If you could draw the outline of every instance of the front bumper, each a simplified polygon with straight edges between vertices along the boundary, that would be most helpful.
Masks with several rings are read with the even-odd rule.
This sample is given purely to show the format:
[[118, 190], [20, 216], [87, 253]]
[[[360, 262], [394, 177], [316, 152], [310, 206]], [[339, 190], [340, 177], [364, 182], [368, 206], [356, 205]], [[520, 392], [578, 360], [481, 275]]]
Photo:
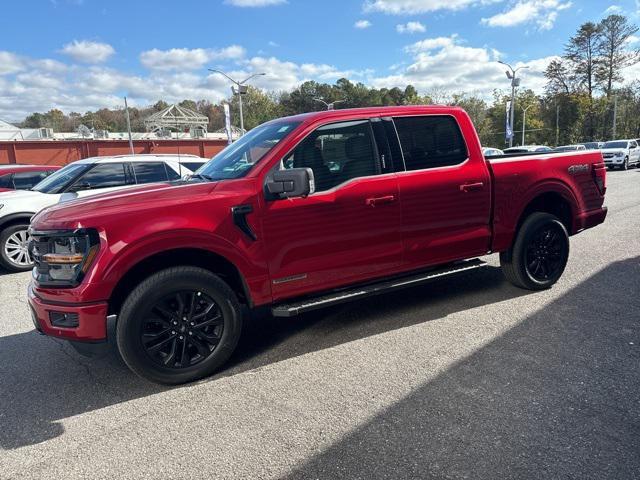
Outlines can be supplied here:
[[[34, 325], [40, 333], [53, 337], [76, 341], [91, 342], [101, 342], [107, 340], [107, 317], [108, 307], [106, 302], [86, 304], [77, 304], [49, 303], [44, 301], [35, 294], [32, 284], [28, 289], [28, 300]], [[50, 316], [52, 312], [77, 315], [78, 327], [60, 327], [52, 325]]]
[[622, 165], [624, 162], [624, 156], [619, 156], [621, 157], [617, 157], [603, 158], [605, 165], [609, 166], [614, 165]]

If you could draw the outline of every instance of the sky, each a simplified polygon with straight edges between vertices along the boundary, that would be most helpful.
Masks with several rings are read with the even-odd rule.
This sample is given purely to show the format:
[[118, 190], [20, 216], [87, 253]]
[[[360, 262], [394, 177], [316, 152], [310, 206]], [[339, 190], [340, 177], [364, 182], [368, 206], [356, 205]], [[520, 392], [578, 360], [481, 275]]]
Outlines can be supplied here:
[[[251, 82], [264, 90], [290, 90], [306, 80], [333, 83], [342, 76], [377, 88], [414, 85], [420, 93], [465, 92], [489, 98], [495, 88], [509, 89], [504, 69], [496, 60], [530, 68], [522, 72], [522, 86], [541, 93], [544, 83], [543, 70], [553, 57], [561, 54], [567, 40], [585, 21], [597, 21], [612, 12], [626, 15], [636, 24], [640, 23], [640, 0], [183, 0], [179, 1], [103, 0], [25, 0], [2, 3], [3, 20], [0, 32], [0, 119], [19, 122], [29, 113], [59, 108], [67, 113], [122, 106], [125, 94], [133, 106], [146, 106], [160, 99], [170, 102], [186, 99], [218, 101], [230, 95], [230, 82], [207, 68], [221, 69], [240, 80], [254, 73], [267, 73]], [[630, 75], [638, 76], [640, 69], [634, 69]]]

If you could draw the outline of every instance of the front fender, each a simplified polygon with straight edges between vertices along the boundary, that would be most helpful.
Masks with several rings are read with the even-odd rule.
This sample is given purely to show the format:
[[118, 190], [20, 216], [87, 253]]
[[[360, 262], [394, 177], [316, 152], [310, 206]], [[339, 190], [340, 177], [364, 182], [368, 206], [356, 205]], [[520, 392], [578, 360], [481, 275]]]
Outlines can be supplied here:
[[5, 216], [0, 219], [0, 229], [4, 228], [4, 226], [17, 220], [25, 220], [28, 224], [35, 213], [36, 212], [17, 212]]

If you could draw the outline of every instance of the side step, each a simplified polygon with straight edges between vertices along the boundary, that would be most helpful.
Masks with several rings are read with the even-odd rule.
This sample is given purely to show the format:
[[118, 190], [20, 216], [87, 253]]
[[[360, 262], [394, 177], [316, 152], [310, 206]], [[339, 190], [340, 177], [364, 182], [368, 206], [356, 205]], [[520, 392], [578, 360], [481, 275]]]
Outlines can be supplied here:
[[438, 278], [486, 266], [486, 262], [479, 259], [474, 259], [456, 263], [443, 268], [408, 276], [396, 278], [369, 285], [336, 291], [322, 296], [309, 298], [295, 302], [277, 305], [272, 308], [272, 314], [277, 317], [290, 317], [313, 310], [347, 302], [422, 284]]

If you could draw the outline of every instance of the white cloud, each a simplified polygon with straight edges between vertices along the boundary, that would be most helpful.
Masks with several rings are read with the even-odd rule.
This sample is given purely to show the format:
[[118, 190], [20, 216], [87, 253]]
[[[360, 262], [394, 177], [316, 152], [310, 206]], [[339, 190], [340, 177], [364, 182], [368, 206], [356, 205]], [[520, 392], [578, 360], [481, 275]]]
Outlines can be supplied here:
[[273, 47], [275, 48], [280, 46], [277, 42], [273, 41], [269, 41], [268, 44], [268, 46]]
[[372, 23], [368, 20], [359, 20], [354, 23], [354, 28], [359, 29], [366, 29], [372, 26]]
[[140, 61], [146, 68], [154, 70], [195, 70], [203, 68], [207, 63], [216, 60], [233, 60], [243, 58], [246, 52], [243, 47], [236, 45], [232, 45], [218, 50], [198, 48], [194, 49], [178, 48], [167, 50], [162, 50], [154, 49], [142, 52], [140, 55]]
[[4, 51], [0, 51], [0, 75], [11, 74], [23, 70], [24, 66], [23, 61], [16, 55], [10, 52]]
[[604, 11], [604, 15], [619, 14], [623, 13], [623, 8], [618, 5], [611, 5]]
[[[423, 93], [435, 90], [445, 90], [451, 92], [464, 92], [477, 94], [490, 101], [494, 89], [508, 89], [508, 82], [504, 74], [503, 66], [497, 63], [501, 52], [484, 47], [474, 47], [466, 45], [457, 35], [447, 37], [429, 38], [409, 45], [404, 49], [412, 58], [408, 65], [396, 67], [392, 75], [368, 79], [369, 83], [379, 88], [384, 87], [391, 88], [396, 86], [403, 87], [410, 83]], [[538, 59], [524, 63], [520, 62], [516, 66], [530, 66], [522, 74], [522, 87], [531, 89], [539, 93], [543, 90], [545, 82], [544, 71], [552, 57]]]
[[552, 28], [557, 18], [558, 12], [570, 8], [573, 4], [569, 1], [564, 3], [559, 0], [520, 0], [507, 10], [503, 12], [487, 18], [482, 18], [481, 23], [491, 27], [511, 27], [534, 22], [540, 30], [548, 30]]
[[426, 31], [426, 27], [422, 23], [418, 21], [411, 21], [404, 24], [400, 24], [396, 25], [396, 31], [402, 34], [406, 33], [410, 34], [417, 33], [423, 33]]
[[238, 7], [262, 7], [283, 4], [288, 2], [285, 0], [225, 0], [224, 3]]
[[366, 0], [364, 4], [364, 10], [369, 12], [374, 11], [397, 15], [408, 14], [418, 14], [442, 10], [458, 10], [475, 5], [482, 5], [501, 1], [503, 0]]
[[87, 63], [102, 63], [108, 60], [115, 52], [112, 46], [106, 43], [93, 42], [85, 40], [79, 41], [75, 40], [72, 42], [67, 44], [62, 48], [61, 52], [80, 62]]

